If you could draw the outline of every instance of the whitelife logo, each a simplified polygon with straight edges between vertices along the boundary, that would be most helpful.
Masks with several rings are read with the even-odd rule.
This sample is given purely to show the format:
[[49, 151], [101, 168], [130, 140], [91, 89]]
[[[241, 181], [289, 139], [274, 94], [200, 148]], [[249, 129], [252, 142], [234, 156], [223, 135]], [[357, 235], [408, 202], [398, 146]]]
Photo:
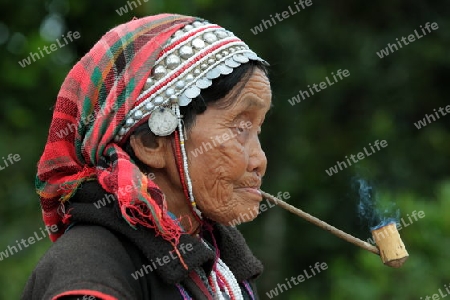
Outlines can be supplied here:
[[[408, 213], [407, 215], [407, 219], [409, 219], [405, 221], [405, 219], [401, 217], [400, 221], [396, 222], [396, 226], [397, 230], [398, 231], [409, 226], [415, 221], [411, 220], [414, 219], [416, 222], [420, 219], [425, 217], [425, 212], [421, 210], [422, 211], [414, 211], [411, 213], [411, 217]], [[385, 226], [383, 230], [377, 231], [376, 234], [378, 239], [383, 239], [388, 236], [389, 236], [389, 231], [394, 234], [393, 229], [393, 228], [389, 226]], [[373, 236], [372, 238], [368, 238], [366, 241], [371, 244], [376, 245], [375, 240], [374, 242]]]
[[[103, 109], [98, 112], [95, 111], [90, 114], [86, 117], [82, 116], [79, 124], [83, 123], [86, 126], [94, 121], [107, 115], [112, 111], [117, 111], [118, 109], [118, 105], [119, 104], [115, 103], [112, 106], [103, 108]], [[59, 139], [61, 139], [67, 136], [71, 133], [77, 132], [76, 131], [77, 127], [76, 123], [68, 122], [66, 126], [58, 132], [56, 132], [56, 136], [57, 135]]]
[[288, 102], [293, 106], [298, 103], [313, 95], [314, 95], [314, 91], [318, 93], [322, 90], [324, 90], [328, 87], [332, 85], [333, 85], [339, 81], [337, 78], [338, 76], [341, 81], [346, 77], [350, 76], [350, 72], [346, 69], [342, 71], [340, 69], [336, 71], [336, 76], [333, 71], [332, 73], [331, 73], [334, 80], [334, 82], [330, 81], [330, 80], [327, 75], [324, 81], [319, 83], [319, 84], [314, 83], [312, 86], [308, 85], [309, 94], [307, 90], [304, 91], [300, 90], [298, 94], [290, 99], [288, 99]]
[[[130, 12], [139, 6], [143, 4], [142, 2], [141, 4], [141, 0], [138, 0], [134, 1], [127, 1], [127, 4], [123, 6], [116, 10], [116, 13], [120, 16], [121, 16]], [[145, 4], [147, 2], [150, 0], [142, 0]]]
[[[18, 62], [21, 67], [23, 68], [29, 65], [33, 62], [35, 62], [39, 59], [43, 58], [46, 54], [50, 54], [55, 51], [63, 47], [77, 39], [80, 38], [80, 33], [76, 30], [73, 34], [70, 30], [65, 36], [64, 34], [58, 39], [56, 39], [56, 43], [53, 43], [48, 46], [44, 46], [42, 50], [39, 46], [38, 49], [38, 53], [30, 52], [28, 57]], [[60, 39], [61, 39], [65, 42], [61, 43]]]
[[[271, 208], [276, 206], [277, 205], [270, 202], [270, 201], [266, 199], [265, 202], [267, 203], [260, 203], [260, 205], [252, 209], [248, 209], [248, 213], [240, 213], [238, 218], [233, 220], [229, 222], [229, 226], [236, 227], [236, 226], [254, 219], [260, 214]], [[288, 192], [278, 192], [277, 194], [277, 198], [281, 200], [285, 200], [290, 198], [290, 193]]]
[[310, 270], [305, 269], [302, 274], [301, 274], [296, 277], [292, 276], [289, 280], [288, 278], [285, 279], [286, 283], [278, 283], [277, 287], [276, 287], [268, 292], [266, 292], [266, 295], [271, 299], [276, 296], [292, 288], [292, 287], [291, 283], [295, 285], [295, 286], [303, 282], [307, 279], [309, 279], [317, 275], [322, 271], [328, 269], [328, 265], [324, 262], [322, 263], [316, 262], [314, 266], [315, 267], [309, 266]]
[[[401, 39], [396, 38], [397, 44], [393, 44], [388, 43], [388, 47], [385, 48], [376, 53], [380, 59], [381, 59], [396, 51], [400, 50], [397, 46], [397, 45], [401, 48], [403, 47], [402, 44], [403, 43], [404, 46], [408, 45], [416, 40], [416, 38], [419, 39], [431, 32], [431, 29], [436, 30], [439, 28], [437, 23], [435, 22], [432, 23], [428, 22], [425, 25], [426, 30], [420, 25], [421, 30], [424, 35], [420, 35], [417, 31], [418, 30], [414, 30], [414, 34], [410, 34], [406, 39], [403, 35]], [[405, 40], [408, 39], [409, 43]], [[402, 43], [399, 41], [401, 40], [403, 42]]]
[[196, 158], [198, 156], [203, 154], [212, 149], [217, 147], [231, 139], [236, 137], [252, 127], [252, 123], [249, 121], [245, 122], [241, 121], [239, 125], [239, 126], [234, 127], [239, 129], [238, 134], [234, 133], [231, 129], [229, 129], [230, 133], [224, 133], [221, 135], [217, 135], [213, 138], [211, 138], [213, 145], [209, 142], [202, 142], [201, 146], [193, 150], [191, 150], [191, 154]]
[[296, 14], [308, 7], [312, 5], [312, 0], [308, 0], [304, 1], [303, 0], [299, 0], [298, 3], [294, 2], [294, 4], [295, 8], [293, 9], [290, 4], [288, 7], [288, 10], [284, 11], [281, 13], [277, 13], [275, 14], [275, 19], [271, 14], [270, 17], [271, 21], [269, 20], [261, 20], [261, 23], [253, 28], [250, 29], [253, 34], [256, 35], [261, 32], [270, 27], [271, 27], [277, 23], [276, 19], [280, 22], [290, 17], [291, 16]]
[[[116, 201], [116, 200], [115, 196], [109, 193], [106, 193], [102, 198], [93, 203], [96, 208], [99, 209], [108, 205]], [[126, 185], [125, 187], [121, 187], [118, 189], [118, 193], [122, 196], [124, 196], [130, 193], [134, 190], [140, 189], [133, 185]], [[154, 181], [156, 177], [154, 173], [149, 173], [147, 176], [149, 180], [150, 180]]]
[[56, 225], [52, 225], [51, 227], [47, 226], [46, 225], [45, 229], [48, 234], [49, 235], [46, 234], [42, 228], [40, 228], [40, 236], [38, 232], [34, 232], [34, 236], [31, 236], [26, 239], [21, 238], [20, 243], [17, 239], [16, 241], [16, 246], [12, 246], [8, 245], [6, 251], [0, 252], [0, 261], [1, 261], [7, 258], [11, 255], [11, 256], [23, 250], [38, 241], [42, 240], [52, 233], [57, 233], [58, 229]]
[[[429, 124], [436, 121], [436, 119], [440, 119], [440, 117], [436, 109], [434, 109], [435, 117], [433, 114], [427, 115], [429, 114], [425, 114], [425, 118], [422, 120], [420, 120], [416, 123], [414, 123], [415, 126], [418, 130], [422, 128], [427, 126]], [[437, 110], [441, 113], [442, 116], [446, 116], [449, 112], [450, 114], [450, 105], [447, 105], [445, 108], [445, 113], [443, 107], [441, 107]]]
[[3, 157], [2, 156], [3, 163], [0, 162], [0, 171], [1, 171], [14, 164], [15, 163], [20, 161], [21, 159], [20, 155], [18, 154], [14, 154], [14, 155], [10, 153], [6, 159]]
[[375, 146], [379, 152], [381, 150], [380, 145], [383, 149], [384, 148], [388, 146], [388, 144], [386, 140], [382, 140], [380, 143], [377, 139], [374, 143], [374, 147], [373, 147], [371, 143], [369, 143], [369, 146], [372, 151], [372, 152], [368, 151], [365, 146], [363, 149], [365, 153], [361, 152], [360, 152], [356, 155], [351, 154], [349, 160], [348, 156], [345, 156], [346, 162], [347, 160], [348, 165], [343, 161], [337, 161], [337, 164], [334, 166], [324, 171], [328, 174], [327, 175], [331, 176], [338, 173], [340, 171], [338, 170], [343, 170], [343, 167], [347, 168], [347, 167], [352, 165], [350, 159], [355, 163], [356, 163], [362, 160], [366, 157], [364, 153], [368, 156], [370, 156], [376, 152], [374, 148]]
[[[421, 297], [420, 298], [420, 299], [429, 300], [439, 300], [446, 297], [450, 295], [450, 286], [446, 284], [444, 284], [445, 291], [443, 291], [440, 287], [438, 291], [440, 293], [438, 294], [433, 294], [432, 296], [426, 295], [425, 298]], [[444, 292], [446, 291], [447, 293]]]
[[[156, 258], [156, 263], [152, 258], [150, 261], [151, 264], [146, 265], [142, 265], [141, 269], [138, 270], [133, 273], [131, 273], [131, 276], [136, 280], [155, 270], [159, 267], [162, 267], [167, 264], [174, 260], [178, 259], [180, 258], [176, 255], [174, 250], [170, 251], [169, 250], [169, 254], [164, 256], [160, 258], [160, 257]], [[189, 243], [186, 244], [186, 246], [183, 242], [179, 247], [180, 252], [184, 255], [188, 252], [192, 251], [193, 249], [193, 245]]]

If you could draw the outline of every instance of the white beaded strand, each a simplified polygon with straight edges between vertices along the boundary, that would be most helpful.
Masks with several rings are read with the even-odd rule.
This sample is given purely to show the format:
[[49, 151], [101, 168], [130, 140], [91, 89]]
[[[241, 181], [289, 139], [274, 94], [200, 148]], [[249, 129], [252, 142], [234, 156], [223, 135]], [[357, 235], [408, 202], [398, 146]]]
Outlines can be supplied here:
[[218, 265], [217, 267], [219, 272], [224, 276], [232, 291], [229, 292], [231, 297], [231, 292], [232, 292], [235, 297], [236, 300], [243, 300], [242, 292], [240, 287], [234, 275], [225, 263], [219, 258], [217, 263]]
[[212, 270], [210, 275], [212, 283], [214, 286], [215, 294], [213, 295], [215, 300], [225, 300], [225, 299], [222, 294], [222, 293], [218, 284], [216, 272], [213, 270]]
[[[231, 291], [225, 286], [228, 295], [230, 299], [233, 294], [236, 300], [243, 300], [242, 292], [240, 287], [233, 273], [223, 261], [219, 257], [217, 261], [217, 268], [218, 272], [222, 274], [230, 287]], [[222, 300], [224, 298], [220, 289], [218, 285], [218, 281], [216, 271], [212, 270], [210, 275], [213, 282], [216, 288], [216, 299]], [[204, 245], [211, 250], [213, 250], [206, 242], [202, 239]]]
[[180, 146], [182, 154], [183, 166], [184, 171], [188, 189], [189, 196], [193, 209], [197, 215], [201, 218], [202, 218], [201, 213], [198, 209], [196, 205], [193, 193], [192, 183], [190, 177], [188, 167], [188, 163], [187, 156], [184, 143], [185, 142], [183, 125], [179, 105], [175, 104], [172, 107], [178, 119], [178, 126], [180, 141]]

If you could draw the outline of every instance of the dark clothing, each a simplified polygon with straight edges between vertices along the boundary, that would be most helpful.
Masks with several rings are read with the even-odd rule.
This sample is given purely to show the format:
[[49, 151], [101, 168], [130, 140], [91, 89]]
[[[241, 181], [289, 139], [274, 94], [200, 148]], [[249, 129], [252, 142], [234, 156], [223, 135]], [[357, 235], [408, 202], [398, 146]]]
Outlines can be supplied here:
[[[184, 299], [180, 291], [184, 289], [192, 299], [208, 299], [207, 289], [201, 287], [193, 274], [192, 270], [201, 268], [207, 276], [211, 272], [216, 254], [206, 247], [198, 238], [185, 234], [181, 236], [178, 248], [189, 270], [185, 269], [177, 256], [170, 252], [173, 246], [160, 236], [156, 236], [154, 231], [144, 228], [133, 229], [121, 217], [114, 202], [98, 209], [93, 203], [105, 197], [105, 191], [95, 182], [84, 183], [66, 208], [70, 210], [71, 220], [76, 225], [71, 228], [56, 242], [52, 246], [40, 261], [28, 281], [21, 299], [78, 299], [62, 297], [66, 295], [74, 295], [81, 299], [86, 295], [92, 295], [100, 299]], [[241, 286], [245, 298], [250, 299], [249, 294], [242, 283], [248, 281], [252, 284], [253, 292], [257, 298], [253, 281], [262, 271], [262, 264], [254, 257], [237, 229], [214, 223], [212, 232], [220, 250], [220, 256], [230, 269]], [[209, 231], [205, 231], [202, 236], [208, 243], [213, 244]], [[95, 299], [87, 297], [83, 299]]]

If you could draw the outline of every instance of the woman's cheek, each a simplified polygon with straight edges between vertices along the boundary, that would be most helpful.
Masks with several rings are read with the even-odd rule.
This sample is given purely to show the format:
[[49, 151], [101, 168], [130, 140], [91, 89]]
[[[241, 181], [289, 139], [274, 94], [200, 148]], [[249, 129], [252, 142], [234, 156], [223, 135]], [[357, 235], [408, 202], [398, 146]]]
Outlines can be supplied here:
[[246, 169], [247, 161], [247, 157], [245, 151], [245, 147], [241, 143], [236, 140], [232, 140], [234, 141], [229, 141], [228, 145], [225, 145], [226, 148], [225, 151], [222, 151], [222, 165], [229, 169], [228, 173], [230, 174], [231, 179], [235, 180], [240, 178], [245, 173]]
[[[246, 170], [247, 160], [246, 149], [242, 141], [245, 137], [245, 133], [239, 135], [233, 131], [233, 135], [228, 129], [226, 132], [230, 133], [230, 139], [214, 145], [211, 140], [201, 139], [194, 145], [191, 145], [188, 150], [189, 162], [189, 169], [193, 171], [196, 182], [203, 181], [201, 184], [207, 189], [215, 189], [216, 191], [210, 191], [210, 193], [229, 193], [229, 187], [226, 186], [232, 185], [244, 175]], [[207, 145], [207, 141], [213, 146], [211, 149], [203, 147], [203, 153], [195, 157], [192, 155], [197, 148], [201, 148], [203, 145]], [[217, 189], [225, 189], [228, 191], [217, 191]]]

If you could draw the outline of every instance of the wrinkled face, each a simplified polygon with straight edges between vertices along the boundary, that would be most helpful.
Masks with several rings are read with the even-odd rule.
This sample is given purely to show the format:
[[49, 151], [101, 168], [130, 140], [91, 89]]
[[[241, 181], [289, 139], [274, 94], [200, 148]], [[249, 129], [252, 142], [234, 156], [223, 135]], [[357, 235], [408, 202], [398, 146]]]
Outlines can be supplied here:
[[226, 108], [219, 108], [214, 104], [209, 106], [204, 114], [199, 114], [186, 142], [186, 148], [189, 164], [189, 171], [193, 186], [194, 197], [200, 210], [209, 218], [217, 222], [227, 225], [236, 220], [243, 222], [251, 221], [257, 214], [262, 197], [259, 191], [262, 177], [266, 170], [267, 161], [258, 139], [265, 116], [271, 105], [271, 93], [270, 84], [265, 74], [261, 70], [256, 69], [243, 87], [239, 84], [222, 100], [226, 101], [230, 97], [235, 97], [233, 104]]

